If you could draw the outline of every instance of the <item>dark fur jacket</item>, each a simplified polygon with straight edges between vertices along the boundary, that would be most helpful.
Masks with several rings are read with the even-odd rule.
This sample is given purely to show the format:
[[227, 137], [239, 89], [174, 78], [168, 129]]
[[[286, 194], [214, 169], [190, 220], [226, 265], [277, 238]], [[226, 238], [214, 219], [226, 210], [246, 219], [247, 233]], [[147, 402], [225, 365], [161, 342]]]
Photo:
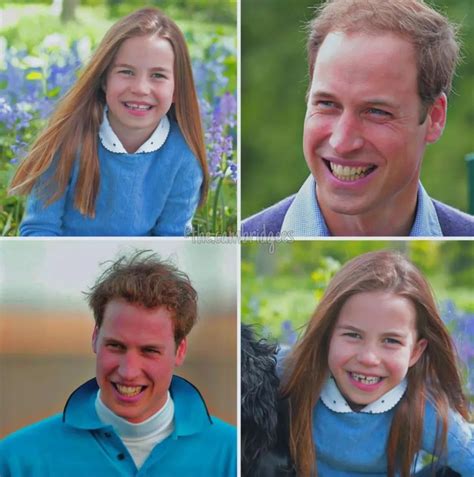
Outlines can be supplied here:
[[291, 459], [288, 445], [289, 431], [288, 402], [278, 397], [279, 380], [276, 373], [276, 358], [277, 346], [262, 339], [256, 339], [250, 327], [242, 324], [241, 333], [241, 470], [242, 477], [292, 477], [296, 475]]

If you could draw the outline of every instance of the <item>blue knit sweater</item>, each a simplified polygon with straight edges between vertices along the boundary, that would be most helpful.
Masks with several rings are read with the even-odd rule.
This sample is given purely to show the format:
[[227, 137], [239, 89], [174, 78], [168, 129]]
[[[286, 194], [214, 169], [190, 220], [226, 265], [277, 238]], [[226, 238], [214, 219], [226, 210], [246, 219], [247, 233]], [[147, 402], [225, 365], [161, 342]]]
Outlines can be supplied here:
[[[353, 477], [357, 476], [374, 477], [382, 477], [387, 475], [386, 447], [390, 428], [396, 406], [388, 411], [380, 413], [349, 412], [345, 413], [333, 412], [319, 399], [313, 414], [313, 434], [316, 446], [318, 475], [322, 477]], [[473, 425], [467, 423], [458, 415], [451, 412], [449, 418], [447, 445], [447, 453], [443, 462], [464, 477], [472, 477], [474, 473], [474, 432]], [[422, 449], [428, 452], [433, 452], [435, 439], [436, 423], [436, 415], [432, 405], [428, 403], [426, 408], [422, 442]]]
[[82, 215], [74, 206], [74, 198], [79, 169], [78, 160], [74, 166], [68, 188], [60, 199], [46, 207], [39, 192], [44, 184], [54, 172], [54, 166], [39, 181], [28, 198], [24, 217], [20, 227], [20, 235], [26, 236], [183, 236], [191, 231], [191, 221], [198, 204], [203, 176], [201, 166], [186, 143], [176, 122], [170, 120], [171, 126], [169, 135], [161, 148], [155, 151], [135, 154], [117, 154], [106, 149], [99, 140], [98, 148], [100, 171], [100, 186], [96, 202], [96, 217], [92, 218]]

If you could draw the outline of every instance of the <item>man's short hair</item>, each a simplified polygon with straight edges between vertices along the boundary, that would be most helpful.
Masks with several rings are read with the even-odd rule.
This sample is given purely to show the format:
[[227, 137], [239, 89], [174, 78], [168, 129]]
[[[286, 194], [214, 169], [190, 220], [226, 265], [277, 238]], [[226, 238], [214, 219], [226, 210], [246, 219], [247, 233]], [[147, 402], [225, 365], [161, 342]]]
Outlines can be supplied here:
[[309, 34], [307, 46], [310, 81], [312, 80], [315, 62], [319, 48], [328, 34], [332, 32], [341, 32], [348, 33], [361, 32], [370, 34], [391, 32], [407, 39], [415, 48], [418, 73], [418, 92], [422, 105], [422, 110], [426, 110], [442, 93], [449, 94], [451, 90], [453, 77], [459, 55], [459, 45], [457, 39], [457, 29], [447, 18], [436, 11], [421, 0], [327, 0], [317, 10], [316, 17], [309, 23]]
[[172, 312], [172, 317], [175, 342], [177, 346], [191, 330], [197, 320], [197, 292], [193, 287], [188, 276], [170, 263], [162, 260], [155, 254], [143, 250], [128, 257], [122, 256], [103, 272], [87, 295], [89, 304], [93, 312], [97, 328], [101, 327], [106, 306], [111, 301], [117, 299], [124, 300], [129, 303], [151, 309], [164, 306]]

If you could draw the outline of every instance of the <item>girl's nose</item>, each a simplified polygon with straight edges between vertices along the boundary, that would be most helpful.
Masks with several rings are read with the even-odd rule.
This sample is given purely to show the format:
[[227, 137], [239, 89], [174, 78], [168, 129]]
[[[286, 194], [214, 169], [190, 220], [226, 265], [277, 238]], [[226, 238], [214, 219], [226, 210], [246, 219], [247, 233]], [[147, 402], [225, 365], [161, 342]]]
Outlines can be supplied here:
[[332, 133], [329, 139], [329, 144], [338, 155], [346, 155], [361, 148], [364, 144], [364, 140], [359, 129], [358, 119], [351, 116], [349, 112], [343, 112], [334, 125]]
[[376, 351], [376, 350], [371, 347], [366, 347], [362, 349], [358, 352], [357, 358], [358, 362], [365, 366], [375, 366], [379, 364], [380, 363], [380, 359]]
[[131, 89], [132, 93], [142, 95], [146, 95], [150, 93], [150, 86], [148, 80], [149, 79], [144, 76], [137, 76], [133, 82], [131, 86]]

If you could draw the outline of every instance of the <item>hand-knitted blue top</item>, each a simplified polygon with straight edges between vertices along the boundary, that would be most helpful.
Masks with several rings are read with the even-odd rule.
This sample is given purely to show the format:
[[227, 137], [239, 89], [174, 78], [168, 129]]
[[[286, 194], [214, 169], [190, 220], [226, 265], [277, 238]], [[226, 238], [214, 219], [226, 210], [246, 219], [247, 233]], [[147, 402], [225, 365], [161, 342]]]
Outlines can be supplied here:
[[[203, 177], [201, 166], [184, 139], [177, 123], [170, 120], [165, 116], [150, 139], [135, 153], [131, 154], [126, 153], [120, 144], [109, 143], [101, 136], [98, 147], [100, 174], [100, 184], [95, 207], [95, 217], [91, 218], [81, 214], [74, 206], [74, 198], [79, 170], [78, 160], [74, 165], [69, 185], [61, 198], [47, 207], [40, 193], [42, 187], [54, 172], [54, 166], [39, 180], [28, 198], [24, 217], [20, 227], [20, 235], [26, 236], [182, 236], [190, 233], [192, 217], [198, 205]], [[158, 137], [161, 141], [157, 148], [153, 146], [153, 139]], [[124, 152], [114, 152], [115, 146], [120, 147]], [[104, 121], [108, 122], [104, 113]]]
[[[314, 409], [313, 418], [313, 436], [315, 441], [318, 475], [324, 477], [382, 477], [387, 475], [387, 464], [386, 447], [394, 413], [404, 393], [406, 385], [403, 383], [358, 413], [352, 411], [330, 377]], [[456, 412], [450, 410], [448, 418], [447, 448], [445, 454], [440, 460], [440, 465], [446, 465], [464, 477], [472, 477], [474, 473], [474, 425], [467, 422]], [[431, 453], [435, 450], [436, 427], [436, 411], [431, 403], [427, 400], [422, 437], [422, 450]]]

